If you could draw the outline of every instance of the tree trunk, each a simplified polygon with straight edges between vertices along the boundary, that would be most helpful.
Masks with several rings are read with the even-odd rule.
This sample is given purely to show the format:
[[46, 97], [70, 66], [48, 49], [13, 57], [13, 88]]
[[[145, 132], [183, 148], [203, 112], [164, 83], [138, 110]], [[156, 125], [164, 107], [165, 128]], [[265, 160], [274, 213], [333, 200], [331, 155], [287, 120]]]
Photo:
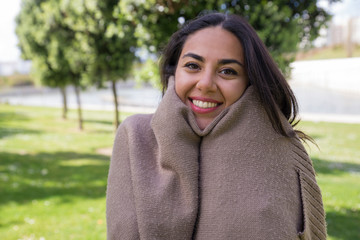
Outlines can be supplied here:
[[67, 100], [66, 87], [64, 86], [62, 87], [60, 87], [60, 89], [62, 97], [63, 109], [62, 113], [62, 117], [63, 119], [67, 119], [67, 113], [68, 109], [67, 104]]
[[76, 95], [76, 99], [78, 107], [78, 116], [79, 130], [83, 130], [83, 122], [82, 113], [80, 97], [80, 90], [78, 85], [74, 85]]
[[116, 87], [116, 80], [111, 80], [112, 86], [113, 97], [114, 101], [115, 111], [115, 115], [114, 122], [115, 128], [116, 130], [119, 125], [119, 117], [120, 119], [118, 108], [118, 103]]
[[352, 36], [353, 30], [352, 32], [353, 24], [353, 20], [351, 17], [348, 21], [348, 30], [347, 28], [348, 32], [346, 41], [347, 57], [349, 58], [353, 56], [353, 46], [354, 48], [353, 43]]

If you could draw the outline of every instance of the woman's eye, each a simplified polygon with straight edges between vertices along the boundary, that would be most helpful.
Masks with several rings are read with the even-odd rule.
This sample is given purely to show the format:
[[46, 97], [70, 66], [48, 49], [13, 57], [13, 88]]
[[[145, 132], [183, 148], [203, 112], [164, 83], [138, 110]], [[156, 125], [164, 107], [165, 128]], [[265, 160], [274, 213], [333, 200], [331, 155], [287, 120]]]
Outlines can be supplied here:
[[184, 67], [186, 67], [191, 70], [198, 70], [200, 68], [197, 64], [193, 63], [188, 63], [184, 65], [186, 66]]
[[224, 69], [220, 71], [221, 74], [230, 75], [237, 75], [237, 72], [235, 70], [231, 69]]

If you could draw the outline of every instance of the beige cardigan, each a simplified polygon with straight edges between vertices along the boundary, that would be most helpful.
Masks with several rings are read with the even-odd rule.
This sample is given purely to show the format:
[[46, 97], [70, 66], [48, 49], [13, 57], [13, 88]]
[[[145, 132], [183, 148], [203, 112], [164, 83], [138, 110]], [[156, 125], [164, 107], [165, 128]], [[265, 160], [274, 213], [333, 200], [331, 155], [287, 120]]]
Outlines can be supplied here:
[[[326, 239], [326, 226], [321, 194], [315, 179], [315, 173], [311, 161], [299, 140], [286, 138], [275, 132], [253, 88], [249, 87], [240, 99], [224, 111], [203, 131], [199, 129], [191, 111], [178, 97], [175, 92], [173, 81], [170, 81], [168, 89], [155, 114], [151, 115], [137, 115], [129, 117], [120, 125], [115, 140], [109, 173], [107, 193], [107, 223], [108, 239], [120, 239], [124, 240], [139, 239], [166, 239], [170, 240], [199, 239], [207, 240], [230, 239], [287, 239]], [[283, 122], [288, 130], [292, 128], [284, 117]]]

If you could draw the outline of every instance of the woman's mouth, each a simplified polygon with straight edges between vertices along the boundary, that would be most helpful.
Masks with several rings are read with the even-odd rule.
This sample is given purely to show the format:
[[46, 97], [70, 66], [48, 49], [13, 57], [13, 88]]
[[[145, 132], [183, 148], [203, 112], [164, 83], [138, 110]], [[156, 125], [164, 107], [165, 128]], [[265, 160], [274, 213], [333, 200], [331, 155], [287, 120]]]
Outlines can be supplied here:
[[196, 106], [202, 108], [212, 108], [217, 106], [217, 103], [211, 102], [202, 101], [198, 100], [193, 100], [192, 103]]
[[211, 99], [195, 98], [197, 99], [191, 98], [189, 98], [191, 105], [192, 110], [196, 113], [205, 114], [216, 110], [222, 103]]

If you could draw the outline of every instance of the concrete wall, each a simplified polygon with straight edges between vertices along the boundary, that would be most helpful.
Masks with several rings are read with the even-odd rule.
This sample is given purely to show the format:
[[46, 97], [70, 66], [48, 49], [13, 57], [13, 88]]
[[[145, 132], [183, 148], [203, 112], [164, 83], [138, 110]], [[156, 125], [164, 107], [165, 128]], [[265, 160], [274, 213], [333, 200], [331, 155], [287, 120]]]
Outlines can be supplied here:
[[292, 72], [291, 81], [297, 84], [304, 84], [312, 86], [321, 87], [330, 89], [343, 91], [355, 93], [360, 93], [360, 58], [346, 58], [342, 59], [319, 60], [307, 61], [298, 61], [291, 64], [292, 69], [293, 68]]

